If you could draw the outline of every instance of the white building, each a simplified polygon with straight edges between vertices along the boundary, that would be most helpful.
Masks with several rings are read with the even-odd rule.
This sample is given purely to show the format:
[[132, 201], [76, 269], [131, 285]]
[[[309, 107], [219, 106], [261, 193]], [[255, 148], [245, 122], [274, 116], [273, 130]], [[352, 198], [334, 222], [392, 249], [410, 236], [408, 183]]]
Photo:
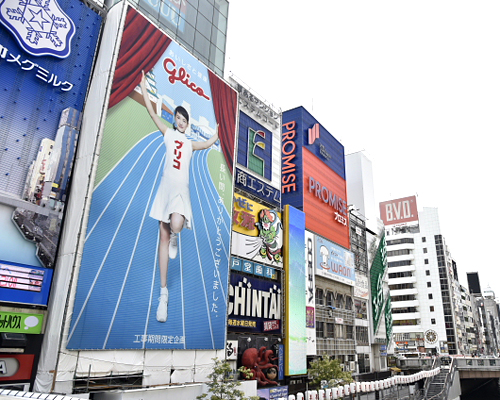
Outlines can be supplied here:
[[[356, 152], [345, 156], [347, 190], [350, 209], [351, 249], [356, 256], [356, 285], [355, 289], [356, 321], [356, 347], [358, 366], [358, 372], [367, 372], [367, 366], [376, 371], [385, 370], [387, 366], [387, 343], [391, 335], [391, 320], [386, 318], [385, 307], [389, 307], [389, 289], [387, 283], [387, 267], [383, 273], [379, 293], [375, 293], [371, 290], [373, 286], [372, 279], [377, 279], [371, 270], [375, 260], [384, 231], [382, 222], [378, 216], [378, 206], [375, 200], [372, 164], [363, 152]], [[365, 259], [363, 267], [361, 242], [366, 249]], [[381, 307], [374, 313], [374, 298], [383, 300], [375, 302]], [[367, 311], [363, 311], [366, 304]]]
[[454, 306], [456, 277], [456, 267], [450, 255], [440, 228], [437, 208], [425, 208], [417, 213], [416, 196], [380, 203], [381, 216], [386, 226], [386, 232], [390, 295], [391, 295], [395, 354], [413, 351], [457, 354], [456, 325]]

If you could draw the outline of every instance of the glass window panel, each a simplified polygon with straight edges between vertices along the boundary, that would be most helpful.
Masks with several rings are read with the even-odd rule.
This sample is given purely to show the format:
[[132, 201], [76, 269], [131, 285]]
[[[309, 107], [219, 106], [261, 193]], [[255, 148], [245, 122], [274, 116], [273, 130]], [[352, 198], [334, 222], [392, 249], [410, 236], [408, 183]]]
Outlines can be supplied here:
[[211, 35], [211, 31], [212, 25], [205, 17], [200, 14], [198, 14], [196, 26], [196, 30], [202, 34], [205, 38], [210, 39]]
[[212, 21], [214, 9], [214, 6], [207, 0], [199, 0], [198, 9], [198, 13], [201, 14], [210, 21]]
[[158, 21], [159, 17], [160, 0], [140, 0], [139, 3], [139, 7], [142, 12], [143, 12], [154, 21]]
[[195, 29], [193, 26], [186, 21], [183, 21], [183, 29], [182, 33], [179, 29], [177, 36], [179, 41], [180, 41], [190, 49], [192, 49], [194, 45]]
[[203, 62], [208, 63], [209, 61], [209, 57], [210, 43], [206, 37], [205, 37], [197, 31], [195, 33], [195, 38], [194, 45], [195, 51], [201, 58]]
[[223, 53], [225, 49], [226, 39], [226, 38], [225, 34], [220, 31], [215, 27], [217, 26], [213, 26], [212, 29], [212, 35], [211, 40]]
[[163, 0], [160, 4], [159, 10], [160, 12], [159, 16], [160, 20], [159, 21], [161, 25], [165, 26], [174, 32], [177, 32], [180, 20], [180, 17], [173, 4], [168, 0]]
[[227, 29], [227, 18], [226, 18], [221, 14], [219, 14], [219, 17], [217, 23], [217, 27], [221, 32], [226, 33]]
[[194, 26], [196, 25], [196, 21], [198, 12], [197, 10], [197, 6], [193, 5], [189, 3], [186, 3], [186, 11], [184, 16], [183, 14], [183, 16], [187, 22]]

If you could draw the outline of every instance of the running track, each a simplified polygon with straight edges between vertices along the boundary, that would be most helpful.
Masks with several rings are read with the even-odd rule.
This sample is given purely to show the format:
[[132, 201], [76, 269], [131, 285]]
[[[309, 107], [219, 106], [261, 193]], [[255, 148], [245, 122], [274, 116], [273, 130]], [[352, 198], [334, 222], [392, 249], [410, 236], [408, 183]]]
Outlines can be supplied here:
[[[207, 160], [210, 149], [193, 152], [190, 173], [191, 200], [193, 211], [193, 230], [184, 229], [179, 236], [179, 256], [169, 262], [168, 280], [169, 296], [168, 319], [166, 323], [156, 322], [156, 315], [159, 293], [159, 270], [157, 266], [158, 222], [148, 216], [161, 176], [165, 153], [163, 138], [159, 132], [154, 132], [138, 142], [95, 189], [93, 195], [67, 348], [72, 349], [136, 349], [140, 348], [189, 349], [224, 349], [225, 343], [226, 315], [230, 227], [230, 215], [219, 201], [219, 197], [210, 177]], [[219, 226], [222, 243], [216, 232]]]

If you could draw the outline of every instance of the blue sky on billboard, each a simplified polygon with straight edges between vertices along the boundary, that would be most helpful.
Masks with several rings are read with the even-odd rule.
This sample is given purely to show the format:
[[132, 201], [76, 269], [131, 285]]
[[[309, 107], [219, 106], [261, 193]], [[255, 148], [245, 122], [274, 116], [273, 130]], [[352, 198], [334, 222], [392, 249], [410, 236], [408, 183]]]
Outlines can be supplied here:
[[[192, 84], [193, 90], [179, 90], [169, 93], [169, 97], [173, 100], [175, 105], [181, 105], [185, 102], [191, 105], [191, 116], [194, 120], [199, 121], [201, 116], [206, 119], [209, 127], [215, 130], [215, 115], [206, 111], [206, 105], [212, 98], [207, 68], [202, 64], [198, 62], [194, 62], [194, 57], [175, 42], [172, 42], [164, 56], [161, 63], [157, 63], [153, 69], [157, 82], [158, 87], [164, 87], [172, 84], [168, 81], [171, 79], [175, 82], [174, 86], [180, 86], [184, 84], [178, 79], [174, 80], [174, 78], [179, 78], [179, 69], [184, 68], [189, 77], [186, 74], [182, 80]], [[202, 89], [204, 96], [198, 94], [200, 88]], [[192, 83], [194, 80], [196, 84]]]
[[[491, 271], [491, 261], [486, 253], [476, 249], [496, 247], [494, 235], [480, 235], [500, 223], [500, 216], [493, 203], [498, 198], [496, 186], [490, 181], [491, 171], [497, 171], [497, 148], [492, 142], [500, 130], [498, 111], [500, 107], [500, 54], [494, 51], [500, 32], [497, 18], [500, 13], [500, 2], [488, 0], [480, 4], [447, 0], [441, 1], [399, 2], [392, 0], [348, 2], [322, 2], [314, 0], [305, 7], [302, 1], [273, 1], [255, 0], [250, 8], [242, 2], [231, 2], [228, 24], [226, 69], [267, 101], [284, 110], [302, 105], [345, 146], [345, 154], [363, 150], [373, 164], [376, 202], [417, 195], [419, 207], [438, 207], [442, 232], [457, 263], [461, 285], [467, 285], [466, 272], [477, 271], [484, 282], [500, 281], [500, 272]], [[257, 21], [267, 29], [255, 29], [249, 36], [245, 20]], [[465, 206], [465, 197], [473, 204], [480, 204], [485, 217], [478, 217], [477, 211]], [[265, 68], [256, 68], [250, 60], [265, 60]]]

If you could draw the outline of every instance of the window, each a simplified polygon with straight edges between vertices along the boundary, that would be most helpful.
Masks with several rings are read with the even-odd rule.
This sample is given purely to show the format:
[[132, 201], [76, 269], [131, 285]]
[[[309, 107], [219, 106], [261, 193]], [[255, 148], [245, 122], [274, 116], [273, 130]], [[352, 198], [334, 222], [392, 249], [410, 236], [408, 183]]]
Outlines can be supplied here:
[[424, 263], [427, 264], [429, 264], [429, 260], [428, 259], [424, 259]]
[[431, 282], [427, 282], [427, 287], [431, 288], [429, 287], [431, 287]]
[[426, 270], [426, 275], [429, 276], [430, 276], [430, 270]]
[[349, 339], [354, 339], [354, 331], [353, 326], [349, 325], [346, 325], [346, 338]]
[[428, 299], [433, 299], [433, 297], [432, 293], [429, 293], [428, 295]]
[[335, 331], [334, 326], [336, 326], [332, 323], [326, 323], [326, 334], [328, 338], [334, 338], [335, 336]]
[[403, 249], [401, 250], [387, 251], [387, 255], [388, 257], [395, 256], [404, 255], [408, 255], [412, 254], [412, 250], [408, 249]]
[[430, 306], [430, 312], [434, 312], [435, 310], [434, 306]]
[[316, 336], [321, 338], [324, 337], [324, 322], [320, 322], [316, 321]]
[[317, 288], [316, 291], [316, 299], [315, 297], [316, 304], [320, 305], [324, 305], [324, 299], [323, 290], [319, 288]]
[[427, 253], [427, 248], [423, 248], [423, 253]]
[[344, 308], [344, 300], [343, 295], [338, 294], [337, 296], [336, 303], [336, 308], [340, 309]]
[[334, 296], [333, 292], [329, 291], [327, 291], [326, 298], [326, 305], [329, 306], [334, 306]]
[[346, 297], [346, 302], [345, 306], [346, 310], [352, 310], [353, 308], [353, 302], [351, 297], [349, 296]]
[[436, 324], [436, 321], [433, 317], [431, 320], [431, 324]]
[[426, 241], [426, 237], [422, 237], [422, 242], [425, 243]]

